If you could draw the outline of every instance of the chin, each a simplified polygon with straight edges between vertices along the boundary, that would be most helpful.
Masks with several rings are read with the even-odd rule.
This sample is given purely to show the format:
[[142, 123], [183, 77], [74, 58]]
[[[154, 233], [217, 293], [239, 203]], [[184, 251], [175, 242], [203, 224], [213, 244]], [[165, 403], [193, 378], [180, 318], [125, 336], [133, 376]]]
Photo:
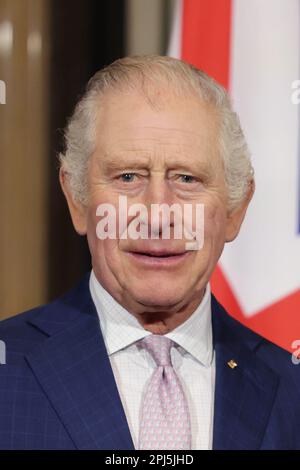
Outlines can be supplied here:
[[160, 284], [159, 286], [155, 285], [152, 286], [148, 284], [145, 288], [137, 286], [132, 293], [134, 299], [139, 303], [149, 307], [156, 307], [169, 308], [181, 302], [185, 297], [186, 291], [181, 288], [176, 288], [176, 286], [165, 286], [165, 287]]

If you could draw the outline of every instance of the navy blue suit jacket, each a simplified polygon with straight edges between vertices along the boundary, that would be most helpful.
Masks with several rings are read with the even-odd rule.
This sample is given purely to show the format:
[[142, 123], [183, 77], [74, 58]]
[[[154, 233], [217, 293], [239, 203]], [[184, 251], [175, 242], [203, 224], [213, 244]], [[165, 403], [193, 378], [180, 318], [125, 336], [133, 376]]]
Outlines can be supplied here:
[[[63, 297], [49, 304], [0, 322], [0, 339], [5, 341], [7, 349], [6, 365], [0, 365], [0, 449], [134, 449], [132, 440], [100, 329], [98, 317], [90, 295], [87, 275], [77, 287]], [[290, 354], [252, 332], [230, 317], [212, 296], [213, 337], [216, 354], [216, 377], [213, 443], [213, 449], [300, 449], [300, 366], [293, 365]], [[227, 364], [233, 358], [238, 365], [233, 370]]]

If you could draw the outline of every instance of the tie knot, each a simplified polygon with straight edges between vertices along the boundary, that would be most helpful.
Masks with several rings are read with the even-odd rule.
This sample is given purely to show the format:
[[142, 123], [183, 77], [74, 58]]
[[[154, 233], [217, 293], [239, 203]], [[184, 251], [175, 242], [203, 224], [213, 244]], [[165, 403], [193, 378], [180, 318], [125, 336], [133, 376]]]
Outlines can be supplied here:
[[162, 335], [156, 335], [152, 334], [141, 340], [141, 343], [145, 349], [147, 349], [152, 356], [158, 366], [167, 366], [171, 365], [171, 358], [170, 351], [173, 344], [173, 341], [166, 337]]

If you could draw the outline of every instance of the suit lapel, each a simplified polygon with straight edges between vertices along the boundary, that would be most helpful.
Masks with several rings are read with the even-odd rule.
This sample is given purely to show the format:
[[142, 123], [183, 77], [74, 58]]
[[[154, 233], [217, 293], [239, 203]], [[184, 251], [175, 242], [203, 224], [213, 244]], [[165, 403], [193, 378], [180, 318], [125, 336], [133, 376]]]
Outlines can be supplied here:
[[[258, 358], [254, 351], [259, 345], [261, 338], [228, 316], [213, 297], [212, 303], [214, 345], [216, 357], [216, 372], [213, 449], [259, 449], [267, 426], [279, 383], [279, 378], [267, 365]], [[231, 368], [227, 363], [233, 359], [238, 366]]]
[[[89, 294], [88, 285], [85, 280], [86, 287], [80, 291], [85, 295], [84, 303], [80, 296], [76, 296], [78, 302], [71, 295], [67, 302], [61, 302], [52, 308], [51, 315], [42, 315], [32, 322], [33, 326], [44, 332], [48, 337], [34, 350], [27, 355], [27, 359], [33, 372], [67, 430], [76, 447], [80, 449], [134, 449], [133, 444], [124, 412], [102, 336], [98, 318], [93, 304]], [[68, 326], [62, 327], [62, 321], [65, 317]]]

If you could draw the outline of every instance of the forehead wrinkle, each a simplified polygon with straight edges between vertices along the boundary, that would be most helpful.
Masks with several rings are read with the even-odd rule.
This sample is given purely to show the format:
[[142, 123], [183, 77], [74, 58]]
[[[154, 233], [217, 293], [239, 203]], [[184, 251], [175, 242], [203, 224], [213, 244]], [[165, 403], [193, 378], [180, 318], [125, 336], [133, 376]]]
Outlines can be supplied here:
[[[140, 126], [135, 126], [131, 128], [121, 128], [120, 133], [124, 130], [131, 130], [133, 137], [128, 136], [123, 138], [120, 138], [112, 143], [113, 148], [119, 145], [121, 151], [121, 146], [125, 150], [145, 150], [145, 146], [149, 144], [157, 143], [160, 145], [188, 146], [186, 147], [200, 145], [201, 147], [214, 138], [215, 134], [211, 135], [211, 129], [207, 133], [207, 129], [199, 128], [199, 131], [195, 132], [190, 130], [177, 128], [168, 128]], [[146, 131], [151, 130], [158, 131], [158, 135], [138, 135], [137, 132], [144, 130]], [[110, 145], [109, 141], [106, 145]], [[173, 142], [175, 138], [177, 141]]]
[[[147, 125], [140, 126], [136, 125], [135, 128], [139, 130], [144, 129], [158, 131], [162, 133], [174, 132], [177, 133], [184, 134], [182, 133], [190, 134], [194, 136], [201, 136], [196, 132], [192, 131], [188, 129], [179, 128], [175, 127], [169, 127], [149, 126], [145, 126]], [[155, 137], [154, 137], [151, 139], [155, 139]]]
[[177, 149], [174, 153], [174, 158], [169, 158], [164, 155], [156, 153], [149, 153], [148, 151], [147, 157], [140, 157], [140, 153], [138, 158], [132, 158], [132, 154], [136, 152], [135, 148], [128, 152], [119, 152], [115, 153], [107, 152], [98, 161], [99, 166], [103, 165], [111, 171], [118, 170], [125, 168], [131, 169], [140, 168], [155, 171], [156, 166], [162, 167], [166, 170], [176, 170], [196, 172], [209, 176], [214, 172], [214, 168], [211, 159], [203, 161], [199, 159], [191, 159], [187, 156], [182, 155]]
[[185, 152], [184, 148], [191, 149], [194, 153], [206, 147], [211, 141], [210, 137], [204, 140], [201, 139], [201, 135], [191, 132], [194, 137], [200, 137], [197, 140], [193, 139], [183, 140], [185, 139], [174, 141], [173, 136], [169, 136], [169, 139], [161, 140], [155, 136], [138, 136], [123, 138], [113, 142], [110, 146], [109, 142], [107, 146], [103, 148], [103, 154], [117, 154], [119, 155], [125, 152], [135, 152], [137, 151], [147, 155], [151, 155], [161, 148], [174, 147], [176, 153], [180, 154]]

